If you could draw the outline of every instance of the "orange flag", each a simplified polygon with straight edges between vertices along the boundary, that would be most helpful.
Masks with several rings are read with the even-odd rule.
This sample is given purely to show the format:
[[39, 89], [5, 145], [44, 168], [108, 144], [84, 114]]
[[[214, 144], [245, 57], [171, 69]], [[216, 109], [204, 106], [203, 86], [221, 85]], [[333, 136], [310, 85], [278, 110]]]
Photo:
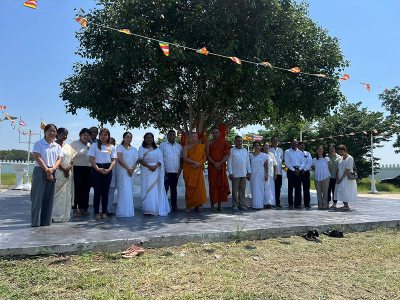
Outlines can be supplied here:
[[82, 27], [86, 28], [87, 24], [87, 20], [81, 17], [75, 17], [74, 19], [80, 24], [81, 24]]
[[240, 64], [241, 64], [240, 58], [239, 60], [237, 57], [231, 57], [229, 58], [235, 62], [235, 63]]
[[342, 75], [344, 76], [339, 79], [339, 80], [344, 81], [348, 80], [350, 77], [348, 74], [344, 74], [346, 75]]
[[295, 67], [288, 70], [289, 71], [295, 73], [300, 73], [300, 69], [297, 67]]
[[30, 0], [26, 1], [23, 5], [30, 8], [36, 9], [37, 3], [37, 1], [35, 0]]

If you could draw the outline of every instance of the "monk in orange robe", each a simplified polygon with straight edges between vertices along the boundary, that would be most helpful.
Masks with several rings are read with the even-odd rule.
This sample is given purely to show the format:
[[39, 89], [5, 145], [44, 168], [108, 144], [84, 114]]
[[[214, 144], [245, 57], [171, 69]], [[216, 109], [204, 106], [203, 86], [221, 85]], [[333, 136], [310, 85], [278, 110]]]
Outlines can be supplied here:
[[190, 208], [195, 207], [195, 211], [202, 212], [200, 206], [207, 202], [207, 197], [204, 178], [203, 171], [204, 173], [204, 163], [206, 162], [207, 158], [205, 151], [205, 144], [197, 144], [197, 140], [198, 138], [197, 133], [194, 132], [189, 135], [189, 143], [183, 147], [183, 158], [184, 162], [183, 167], [183, 176], [185, 183], [186, 192], [185, 193], [186, 208], [186, 212], [190, 212]]
[[218, 128], [213, 128], [212, 133], [213, 139], [207, 142], [206, 143], [206, 152], [209, 163], [208, 166], [209, 192], [210, 199], [211, 205], [211, 210], [215, 211], [214, 204], [218, 203], [218, 210], [221, 211], [223, 210], [221, 202], [228, 202], [228, 195], [231, 194], [227, 175], [226, 170], [226, 162], [229, 158], [231, 145], [227, 141], [220, 139], [220, 132]]

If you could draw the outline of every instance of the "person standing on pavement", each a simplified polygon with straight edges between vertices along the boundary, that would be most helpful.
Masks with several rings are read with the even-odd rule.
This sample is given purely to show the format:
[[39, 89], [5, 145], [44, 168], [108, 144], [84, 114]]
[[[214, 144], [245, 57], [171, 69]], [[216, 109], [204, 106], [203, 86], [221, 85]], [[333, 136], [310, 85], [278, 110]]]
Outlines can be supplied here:
[[[310, 169], [312, 165], [312, 158], [309, 152], [305, 150], [305, 143], [301, 142], [298, 143], [298, 148], [302, 153], [302, 163], [300, 169], [300, 179], [303, 186], [303, 190], [304, 204], [305, 208], [309, 209], [311, 208], [310, 203]], [[296, 208], [300, 208], [301, 207], [301, 203], [300, 202], [300, 207], [296, 207]]]
[[295, 190], [295, 204], [296, 208], [301, 208], [301, 186], [300, 169], [302, 162], [303, 157], [303, 153], [298, 148], [298, 143], [297, 139], [292, 139], [291, 144], [291, 148], [285, 151], [285, 163], [287, 168], [288, 168], [287, 172], [288, 184], [288, 199], [289, 209], [293, 209], [293, 187]]
[[183, 149], [181, 145], [175, 141], [176, 137], [176, 132], [172, 129], [168, 131], [167, 140], [159, 145], [159, 148], [162, 153], [164, 162], [165, 171], [164, 184], [166, 192], [167, 194], [169, 189], [171, 190], [171, 209], [174, 211], [180, 211], [177, 206], [177, 189], [178, 181], [182, 171], [183, 163], [183, 159], [182, 152], [183, 154]]
[[333, 203], [330, 208], [337, 208], [337, 200], [334, 200], [334, 196], [336, 184], [336, 177], [339, 160], [341, 159], [341, 157], [337, 152], [337, 146], [334, 144], [330, 144], [328, 148], [328, 153], [329, 151], [328, 159], [329, 157], [331, 165], [330, 174], [331, 174], [329, 186], [328, 191], [328, 204], [332, 198]]
[[55, 172], [61, 163], [61, 159], [63, 156], [61, 146], [53, 141], [57, 134], [57, 127], [53, 124], [46, 124], [44, 131], [44, 138], [34, 143], [33, 151], [35, 159], [35, 165], [32, 176], [32, 186], [30, 195], [31, 199], [31, 226], [34, 227], [51, 225], [53, 206], [55, 194], [55, 181], [56, 183]]
[[231, 154], [228, 159], [227, 164], [227, 169], [232, 185], [232, 205], [234, 211], [247, 210], [247, 209], [244, 205], [245, 194], [246, 184], [246, 179], [250, 180], [251, 169], [249, 155], [246, 149], [242, 148], [243, 140], [241, 136], [236, 136], [234, 142], [235, 146], [231, 148]]
[[271, 147], [269, 150], [269, 152], [274, 154], [277, 165], [277, 173], [275, 183], [275, 193], [276, 207], [278, 208], [282, 208], [282, 206], [280, 203], [280, 198], [282, 183], [282, 165], [284, 158], [283, 150], [282, 149], [278, 147], [278, 137], [274, 135], [271, 139]]

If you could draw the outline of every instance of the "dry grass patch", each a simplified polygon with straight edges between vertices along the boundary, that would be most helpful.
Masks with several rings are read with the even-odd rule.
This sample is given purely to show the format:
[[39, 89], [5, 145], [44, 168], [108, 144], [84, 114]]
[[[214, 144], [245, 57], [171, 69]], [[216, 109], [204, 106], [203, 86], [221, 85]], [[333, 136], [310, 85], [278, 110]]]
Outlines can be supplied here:
[[400, 235], [398, 230], [379, 229], [371, 232], [348, 234], [343, 239], [339, 239], [322, 236], [320, 243], [306, 241], [301, 237], [287, 238], [278, 238], [261, 241], [250, 241], [237, 244], [218, 243], [204, 244], [188, 244], [183, 246], [147, 250], [145, 254], [131, 260], [122, 260], [119, 254], [90, 253], [79, 256], [56, 256], [19, 259], [5, 259], [0, 262], [0, 295], [5, 299], [188, 299], [398, 299], [400, 294]]

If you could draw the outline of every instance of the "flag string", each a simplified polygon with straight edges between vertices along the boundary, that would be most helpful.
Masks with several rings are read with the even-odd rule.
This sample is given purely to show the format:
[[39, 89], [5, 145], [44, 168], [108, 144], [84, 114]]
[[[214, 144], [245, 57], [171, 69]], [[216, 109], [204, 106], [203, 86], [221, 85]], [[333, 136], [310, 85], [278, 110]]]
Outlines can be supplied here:
[[[169, 54], [169, 45], [197, 52], [201, 54], [207, 55], [211, 55], [219, 57], [233, 60], [235, 63], [240, 64], [243, 62], [259, 66], [264, 66], [279, 70], [293, 72], [291, 73], [301, 74], [327, 79], [345, 81], [347, 81], [350, 77], [347, 73], [340, 78], [330, 77], [324, 74], [318, 74], [301, 71], [298, 67], [295, 67], [290, 69], [274, 66], [267, 62], [256, 62], [248, 60], [240, 59], [236, 57], [224, 55], [207, 51], [205, 47], [201, 49], [198, 49], [171, 42], [161, 42], [161, 40], [156, 38], [130, 32], [128, 29], [119, 29], [109, 26], [93, 22], [82, 17], [79, 18], [84, 21], [84, 25], [74, 17], [36, 7], [36, 0], [33, 8], [30, 4], [28, 7], [41, 11], [52, 14], [64, 17], [78, 21], [85, 29], [87, 24], [92, 25], [119, 32], [141, 38], [165, 44], [167, 49], [162, 48], [166, 56], [170, 55]], [[387, 93], [389, 91], [387, 87], [381, 85], [352, 82], [349, 83], [364, 85], [369, 92], [371, 86], [379, 87], [384, 88]], [[6, 1], [15, 4], [21, 5], [21, 3], [10, 0], [4, 0]], [[199, 52], [204, 49], [206, 53]], [[32, 1], [26, 1], [24, 4], [28, 2], [33, 2]]]

